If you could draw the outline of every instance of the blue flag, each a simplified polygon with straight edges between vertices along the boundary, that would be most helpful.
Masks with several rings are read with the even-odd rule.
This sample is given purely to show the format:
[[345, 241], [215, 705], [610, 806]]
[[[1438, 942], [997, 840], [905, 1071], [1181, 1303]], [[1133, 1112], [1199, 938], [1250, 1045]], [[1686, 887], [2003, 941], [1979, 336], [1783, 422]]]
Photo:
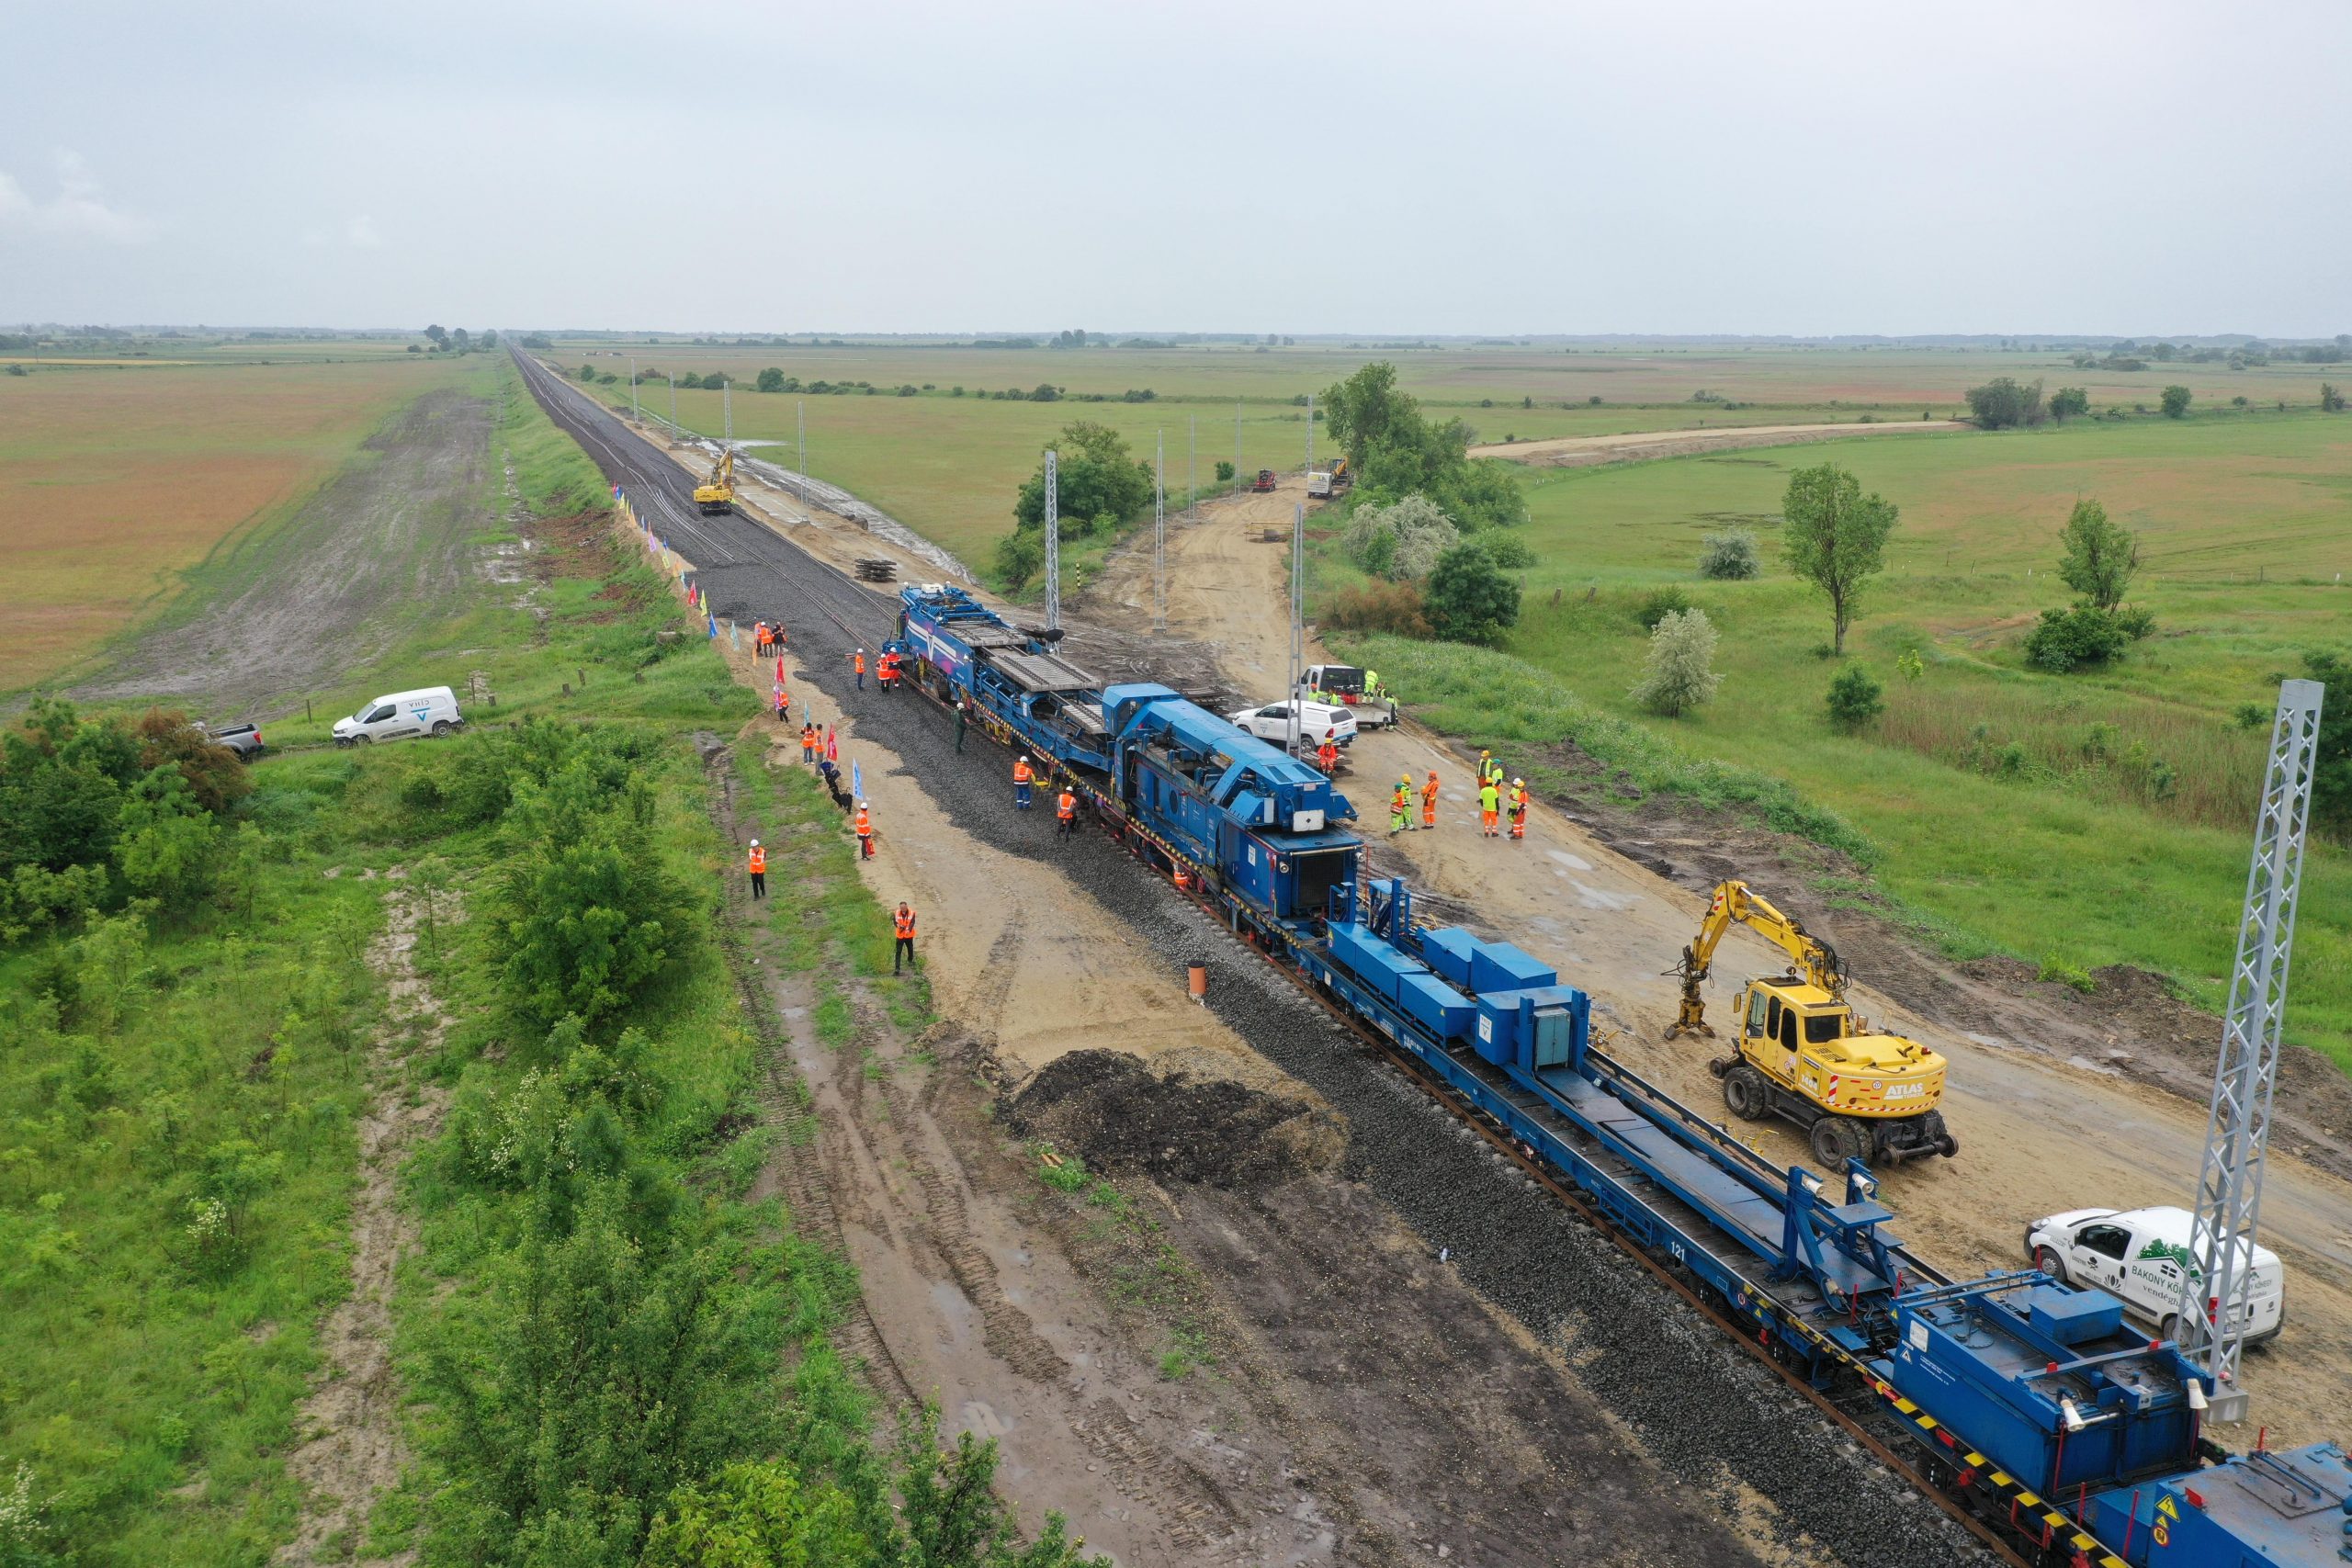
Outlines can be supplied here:
[[715, 615], [709, 617], [708, 629], [708, 638], [714, 640], [718, 637], [718, 629], [717, 626]]
[[853, 759], [852, 769], [852, 795], [862, 798], [864, 795], [862, 784], [862, 772], [858, 762]]

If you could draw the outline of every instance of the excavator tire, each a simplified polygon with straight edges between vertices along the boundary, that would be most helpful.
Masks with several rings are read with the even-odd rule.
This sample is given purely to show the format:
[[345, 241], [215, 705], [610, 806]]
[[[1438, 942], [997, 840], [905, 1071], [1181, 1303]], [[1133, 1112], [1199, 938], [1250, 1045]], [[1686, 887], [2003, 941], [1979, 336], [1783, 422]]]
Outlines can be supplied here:
[[1730, 1067], [1723, 1078], [1723, 1093], [1727, 1107], [1736, 1115], [1747, 1120], [1760, 1120], [1770, 1116], [1771, 1108], [1771, 1091], [1769, 1083], [1756, 1068], [1745, 1063], [1739, 1063]]
[[1843, 1172], [1847, 1159], [1863, 1156], [1871, 1147], [1871, 1142], [1869, 1131], [1851, 1118], [1826, 1113], [1813, 1123], [1809, 1135], [1811, 1150], [1827, 1175]]

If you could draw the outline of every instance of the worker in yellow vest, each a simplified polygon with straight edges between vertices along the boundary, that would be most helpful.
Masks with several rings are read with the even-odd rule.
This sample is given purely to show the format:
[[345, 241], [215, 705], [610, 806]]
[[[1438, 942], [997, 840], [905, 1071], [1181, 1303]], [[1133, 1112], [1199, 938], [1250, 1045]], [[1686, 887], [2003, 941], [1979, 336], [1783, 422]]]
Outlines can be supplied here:
[[1499, 836], [1498, 822], [1501, 794], [1495, 781], [1490, 777], [1482, 782], [1480, 789], [1482, 836], [1491, 837]]
[[901, 959], [910, 965], [915, 964], [914, 940], [916, 933], [916, 917], [910, 905], [903, 899], [893, 913], [894, 937], [893, 975], [900, 973]]
[[1523, 840], [1525, 836], [1529, 800], [1528, 793], [1522, 778], [1513, 778], [1510, 799], [1510, 836], [1513, 840]]
[[1410, 825], [1411, 782], [1408, 776], [1400, 776], [1391, 799], [1391, 835], [1408, 829]]
[[748, 873], [752, 894], [755, 900], [764, 899], [765, 894], [766, 852], [760, 840], [755, 838], [750, 841], [748, 852]]
[[872, 858], [874, 853], [872, 819], [868, 804], [861, 799], [857, 805], [854, 819], [854, 830], [859, 841], [861, 858]]

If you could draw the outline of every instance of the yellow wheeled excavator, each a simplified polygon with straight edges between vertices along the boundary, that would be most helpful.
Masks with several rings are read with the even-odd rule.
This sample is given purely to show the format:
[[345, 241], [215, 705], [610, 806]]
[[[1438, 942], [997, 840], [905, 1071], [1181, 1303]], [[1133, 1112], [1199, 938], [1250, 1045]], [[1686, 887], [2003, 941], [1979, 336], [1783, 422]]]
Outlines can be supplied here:
[[733, 454], [730, 443], [715, 463], [707, 480], [695, 490], [694, 498], [700, 512], [706, 514], [721, 514], [732, 512], [735, 496], [732, 476]]
[[1872, 1030], [1845, 1000], [1847, 979], [1836, 952], [1739, 880], [1718, 885], [1694, 942], [1685, 946], [1675, 970], [1682, 983], [1679, 1016], [1666, 1036], [1715, 1034], [1706, 1021], [1702, 990], [1719, 941], [1735, 921], [1749, 926], [1789, 953], [1793, 968], [1784, 975], [1753, 980], [1737, 993], [1733, 1054], [1709, 1063], [1732, 1112], [1752, 1121], [1778, 1115], [1806, 1130], [1812, 1151], [1828, 1174], [1841, 1173], [1850, 1157], [1879, 1165], [1958, 1151], [1939, 1108], [1948, 1066], [1944, 1056], [1908, 1038]]

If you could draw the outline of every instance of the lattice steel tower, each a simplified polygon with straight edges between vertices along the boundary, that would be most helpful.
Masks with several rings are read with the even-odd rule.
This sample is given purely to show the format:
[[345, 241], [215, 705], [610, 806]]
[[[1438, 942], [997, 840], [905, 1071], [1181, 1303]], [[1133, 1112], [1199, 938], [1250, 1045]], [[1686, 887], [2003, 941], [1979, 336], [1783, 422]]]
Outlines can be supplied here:
[[2315, 772], [2323, 685], [2311, 680], [2284, 682], [2277, 708], [2197, 1194], [2190, 1246], [2193, 1271], [2184, 1271], [2176, 1331], [2181, 1350], [2212, 1378], [2211, 1419], [2230, 1422], [2243, 1418], [2249, 1400], [2236, 1379], [2249, 1325], [2254, 1246], [2259, 1216], [2302, 855]]

